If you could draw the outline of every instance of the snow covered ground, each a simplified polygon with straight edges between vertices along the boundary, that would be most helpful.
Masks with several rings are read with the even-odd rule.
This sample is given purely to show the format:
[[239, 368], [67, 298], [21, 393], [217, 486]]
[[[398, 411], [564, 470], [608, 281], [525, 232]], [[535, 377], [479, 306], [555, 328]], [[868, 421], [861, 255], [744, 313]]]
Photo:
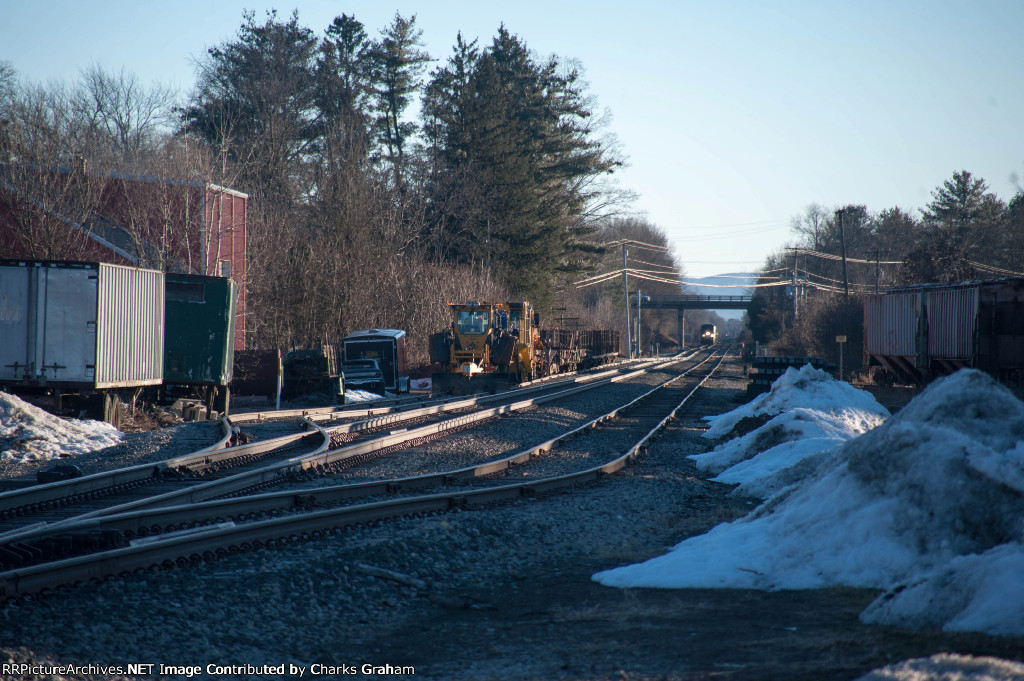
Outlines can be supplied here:
[[352, 403], [382, 399], [384, 396], [364, 390], [350, 389], [345, 391], [345, 399], [346, 403]]
[[909, 660], [877, 670], [861, 677], [856, 681], [1012, 681], [1024, 678], [1024, 664], [990, 657], [977, 657], [945, 653], [941, 653], [927, 658]]
[[745, 416], [778, 414], [758, 429], [696, 458], [699, 466], [726, 482], [739, 483], [741, 493], [761, 495], [766, 501], [746, 517], [681, 542], [667, 554], [644, 562], [595, 574], [595, 581], [617, 587], [803, 589], [842, 585], [876, 588], [886, 591], [860, 615], [864, 622], [1024, 636], [1024, 467], [1024, 403], [981, 371], [965, 370], [932, 384], [895, 416], [885, 420], [885, 411], [868, 396], [807, 367], [788, 371], [766, 395], [713, 421], [709, 434], [724, 435]]
[[799, 370], [790, 369], [774, 383], [770, 392], [760, 395], [751, 402], [728, 413], [706, 419], [712, 424], [704, 437], [718, 438], [729, 434], [742, 419], [762, 417], [771, 419], [760, 428], [720, 445], [710, 452], [692, 457], [703, 472], [718, 474], [712, 480], [737, 485], [736, 494], [767, 498], [802, 475], [812, 464], [795, 465], [819, 455], [883, 423], [891, 415], [872, 396], [845, 383], [832, 380], [829, 375], [808, 365]]
[[46, 460], [67, 456], [71, 457], [117, 445], [123, 438], [123, 434], [111, 425], [104, 422], [88, 420], [65, 419], [54, 416], [12, 395], [0, 391], [0, 459], [9, 461]]

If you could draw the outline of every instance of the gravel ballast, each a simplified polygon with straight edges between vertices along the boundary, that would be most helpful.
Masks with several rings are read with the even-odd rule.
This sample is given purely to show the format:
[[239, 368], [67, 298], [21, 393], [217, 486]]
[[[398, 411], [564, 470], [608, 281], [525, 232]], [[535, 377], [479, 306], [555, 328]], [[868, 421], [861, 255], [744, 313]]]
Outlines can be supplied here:
[[[358, 678], [414, 678], [412, 674], [364, 674], [363, 665], [384, 666], [432, 679], [849, 679], [894, 661], [946, 651], [1020, 659], [1021, 641], [980, 636], [907, 631], [860, 624], [856, 616], [876, 593], [851, 589], [773, 593], [715, 590], [620, 590], [600, 586], [589, 579], [594, 572], [658, 555], [682, 539], [747, 513], [758, 502], [729, 495], [730, 487], [702, 479], [687, 456], [708, 449], [699, 415], [688, 410], [634, 465], [595, 484], [552, 495], [487, 508], [386, 521], [280, 549], [241, 554], [193, 568], [154, 572], [63, 591], [50, 597], [12, 602], [0, 608], [0, 649], [5, 661], [91, 665], [161, 664], [166, 665], [293, 665], [311, 670], [313, 664], [350, 668]], [[735, 408], [745, 391], [740, 363], [732, 362], [722, 377], [709, 380], [700, 403], [701, 413], [719, 413]], [[552, 418], [563, 421], [584, 420], [594, 409], [583, 396], [580, 404], [551, 407]], [[125, 674], [31, 674], [20, 678], [123, 678]], [[509, 437], [480, 429], [499, 443]], [[231, 678], [276, 678], [242, 673]]]

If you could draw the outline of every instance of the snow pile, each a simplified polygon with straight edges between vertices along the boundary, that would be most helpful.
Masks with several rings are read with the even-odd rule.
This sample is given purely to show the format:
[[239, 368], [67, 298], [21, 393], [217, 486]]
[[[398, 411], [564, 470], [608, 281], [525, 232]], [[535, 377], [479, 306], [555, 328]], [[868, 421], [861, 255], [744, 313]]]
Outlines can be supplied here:
[[345, 403], [353, 403], [382, 399], [383, 396], [364, 390], [351, 389], [345, 391]]
[[711, 426], [703, 437], [716, 438], [729, 434], [738, 422], [745, 418], [765, 415], [772, 416], [801, 408], [806, 408], [839, 414], [847, 413], [854, 421], [863, 413], [869, 421], [863, 431], [878, 424], [877, 416], [888, 417], [888, 413], [871, 395], [844, 382], [836, 381], [826, 372], [814, 368], [808, 364], [798, 370], [791, 367], [773, 383], [770, 391], [757, 396], [754, 400], [734, 410], [718, 416], [706, 417]]
[[846, 585], [890, 590], [867, 608], [861, 618], [869, 622], [1024, 635], [1024, 588], [1019, 581], [1024, 558], [1024, 404], [984, 373], [966, 369], [933, 384], [888, 422], [815, 459], [806, 476], [779, 493], [748, 516], [682, 542], [669, 553], [646, 562], [598, 573], [593, 578], [607, 586], [679, 588], [686, 587], [722, 587], [779, 590]]
[[121, 442], [123, 434], [108, 423], [97, 421], [59, 418], [23, 401], [15, 396], [0, 392], [0, 459], [11, 461], [45, 460], [66, 456], [73, 456], [114, 446]]
[[774, 383], [770, 392], [762, 394], [750, 403], [723, 415], [706, 418], [713, 424], [704, 437], [718, 437], [729, 432], [744, 418], [773, 417], [759, 428], [716, 447], [714, 451], [692, 456], [701, 471], [718, 475], [713, 480], [730, 484], [740, 484], [735, 493], [766, 498], [803, 477], [815, 464], [811, 459], [883, 423], [891, 414], [870, 395], [843, 382], [834, 380], [826, 373], [807, 365], [799, 370], [790, 368]]
[[928, 658], [913, 659], [873, 671], [861, 677], [856, 681], [1009, 681], [1024, 678], [1024, 665], [1018, 662], [989, 657], [977, 657], [945, 653], [940, 653]]

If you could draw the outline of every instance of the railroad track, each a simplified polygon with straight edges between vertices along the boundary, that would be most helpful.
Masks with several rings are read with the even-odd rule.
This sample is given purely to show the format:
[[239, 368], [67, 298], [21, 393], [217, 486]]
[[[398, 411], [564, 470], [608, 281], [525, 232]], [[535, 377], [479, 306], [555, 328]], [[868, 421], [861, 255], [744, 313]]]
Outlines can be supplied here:
[[[146, 503], [148, 499], [159, 499], [164, 506], [185, 496], [199, 500], [248, 488], [261, 489], [279, 478], [303, 454], [316, 454], [367, 439], [398, 426], [409, 428], [441, 420], [448, 414], [477, 412], [482, 405], [508, 403], [529, 394], [538, 399], [566, 391], [566, 385], [598, 387], [606, 379], [627, 376], [651, 366], [652, 361], [553, 381], [536, 382], [522, 389], [491, 395], [431, 400], [394, 400], [384, 405], [315, 408], [236, 415], [222, 422], [223, 436], [216, 444], [188, 455], [151, 463], [0, 493], [0, 566], [22, 563], [33, 553], [32, 548], [5, 547], [24, 531], [47, 524], [66, 522], [78, 517], [89, 517]], [[240, 424], [253, 428], [280, 423], [299, 423], [304, 430], [241, 445], [230, 446]], [[333, 455], [317, 465], [334, 465], [339, 456]], [[399, 445], [402, 439], [390, 437], [389, 446]]]
[[[0, 519], [20, 522], [0, 535], [0, 566], [17, 567], [67, 550], [67, 542], [36, 547], [28, 544], [78, 521], [99, 516], [147, 508], [197, 502], [222, 496], [258, 492], [307, 472], [330, 471], [388, 453], [412, 441], [422, 441], [452, 433], [501, 414], [519, 410], [640, 374], [656, 363], [647, 363], [491, 396], [473, 397], [455, 401], [448, 399], [414, 409], [348, 409], [346, 416], [370, 416], [322, 429], [312, 418], [337, 416], [338, 409], [302, 410], [283, 414], [292, 418], [301, 415], [310, 434], [299, 432], [244, 445], [216, 450], [216, 445], [196, 453], [151, 464], [23, 490], [0, 495]], [[281, 412], [251, 415], [250, 420], [258, 422], [281, 421]], [[109, 535], [89, 539], [88, 546], [108, 544]], [[307, 454], [294, 454], [299, 444], [306, 444]], [[398, 423], [408, 427], [389, 430]], [[445, 416], [450, 413], [461, 414], [451, 418]], [[480, 408], [492, 402], [497, 406]]]
[[[598, 479], [627, 465], [722, 362], [718, 357], [713, 366], [683, 388], [683, 372], [623, 406], [549, 440], [516, 454], [462, 469], [369, 483], [340, 485], [177, 504], [142, 504], [114, 513], [102, 513], [35, 536], [36, 545], [69, 541], [66, 536], [81, 533], [117, 538], [124, 546], [48, 562], [34, 555], [37, 564], [0, 573], [0, 597], [6, 598], [43, 591], [60, 585], [151, 568], [182, 566], [240, 551], [318, 536], [354, 524], [414, 513], [435, 512], [454, 507], [468, 507], [527, 496]], [[573, 439], [591, 435], [597, 429], [614, 421], [614, 429], [628, 433], [631, 444], [602, 457], [588, 457], [560, 470], [533, 471], [526, 480], [513, 483], [494, 479], [515, 468], [518, 474], [540, 459], [554, 460], [550, 452]], [[300, 458], [300, 464], [310, 469], [331, 456], [328, 451]], [[391, 499], [355, 504], [353, 499], [391, 495]], [[421, 493], [455, 485], [458, 489], [425, 494]], [[416, 497], [407, 494], [420, 489]]]

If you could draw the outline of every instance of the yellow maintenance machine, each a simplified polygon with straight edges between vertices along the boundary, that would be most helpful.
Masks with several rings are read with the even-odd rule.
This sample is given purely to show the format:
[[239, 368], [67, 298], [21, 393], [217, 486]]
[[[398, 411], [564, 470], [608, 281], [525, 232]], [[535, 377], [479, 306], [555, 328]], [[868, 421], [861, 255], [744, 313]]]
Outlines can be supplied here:
[[529, 302], [513, 303], [494, 303], [471, 301], [464, 304], [448, 304], [452, 319], [447, 330], [432, 335], [430, 339], [431, 361], [443, 364], [443, 371], [432, 375], [432, 393], [469, 394], [475, 392], [492, 392], [547, 374], [547, 367], [537, 327], [539, 319]]

